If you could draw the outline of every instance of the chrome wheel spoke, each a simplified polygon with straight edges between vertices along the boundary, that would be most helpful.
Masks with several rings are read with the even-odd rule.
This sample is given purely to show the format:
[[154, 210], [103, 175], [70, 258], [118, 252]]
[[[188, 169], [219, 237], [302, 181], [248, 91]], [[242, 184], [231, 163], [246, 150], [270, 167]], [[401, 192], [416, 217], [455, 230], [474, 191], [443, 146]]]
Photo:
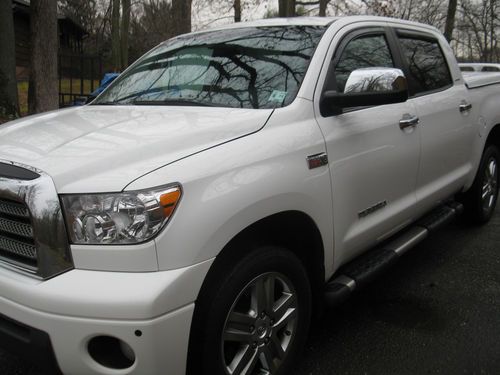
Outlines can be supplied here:
[[489, 164], [488, 170], [489, 174], [490, 179], [491, 178], [495, 177], [496, 173], [496, 162], [493, 160], [491, 160]]
[[252, 341], [252, 333], [250, 332], [246, 332], [239, 330], [231, 328], [227, 328], [224, 332], [223, 338], [226, 341], [234, 342], [249, 343]]
[[483, 186], [483, 191], [482, 198], [483, 200], [487, 200], [488, 197], [490, 193], [489, 188], [489, 186], [485, 186], [484, 188]]
[[274, 374], [275, 373], [277, 368], [274, 359], [275, 358], [270, 347], [264, 347], [262, 350], [263, 360], [264, 364], [264, 368], [270, 372], [270, 374]]
[[274, 326], [274, 329], [278, 331], [284, 327], [291, 321], [296, 318], [296, 309], [294, 308], [289, 308], [285, 313], [280, 320], [277, 321]]
[[248, 314], [233, 311], [230, 313], [226, 327], [235, 330], [245, 331], [250, 331], [250, 329], [255, 323], [256, 318]]
[[275, 334], [273, 335], [272, 336], [270, 342], [270, 349], [271, 347], [273, 351], [277, 358], [279, 358], [281, 360], [283, 359], [285, 355], [285, 351], [284, 351], [280, 341], [277, 335]]
[[251, 348], [251, 346], [246, 346], [241, 352], [236, 355], [231, 364], [229, 368], [231, 375], [250, 374], [259, 359], [258, 350]]
[[270, 276], [266, 278], [261, 278], [256, 281], [255, 286], [252, 293], [252, 309], [258, 314], [268, 311], [272, 308], [274, 301], [274, 291], [275, 281], [274, 277]]
[[295, 304], [295, 298], [294, 294], [286, 293], [274, 304], [273, 309], [273, 313], [275, 320], [276, 323], [278, 323], [286, 316], [289, 311], [290, 307], [292, 309]]

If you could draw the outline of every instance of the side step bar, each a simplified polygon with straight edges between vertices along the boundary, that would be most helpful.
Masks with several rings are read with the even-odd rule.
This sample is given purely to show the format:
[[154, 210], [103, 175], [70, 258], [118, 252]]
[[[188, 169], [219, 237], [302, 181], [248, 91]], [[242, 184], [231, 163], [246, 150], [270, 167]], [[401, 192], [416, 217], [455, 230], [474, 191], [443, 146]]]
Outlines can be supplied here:
[[422, 241], [439, 228], [449, 223], [463, 211], [463, 205], [456, 202], [450, 202], [437, 208], [429, 214], [418, 221], [412, 226], [380, 246], [369, 251], [340, 268], [331, 280], [325, 286], [325, 304], [330, 307], [335, 306], [342, 302], [356, 289], [363, 287], [372, 281], [396, 262], [402, 255]]

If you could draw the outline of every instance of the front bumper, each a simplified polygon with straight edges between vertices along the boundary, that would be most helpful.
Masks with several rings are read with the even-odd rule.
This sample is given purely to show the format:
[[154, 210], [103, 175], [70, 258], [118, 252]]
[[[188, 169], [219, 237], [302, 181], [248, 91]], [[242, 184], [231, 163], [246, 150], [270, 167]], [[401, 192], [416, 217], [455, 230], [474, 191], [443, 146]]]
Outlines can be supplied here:
[[[195, 299], [212, 261], [208, 261], [183, 269], [146, 273], [127, 273], [72, 270], [47, 281], [34, 280], [6, 269], [0, 269], [0, 314], [34, 332], [44, 332], [48, 335], [59, 369], [66, 374], [156, 374], [181, 375], [185, 373], [189, 335]], [[97, 336], [109, 336], [121, 340], [130, 346], [135, 355], [135, 361], [130, 367], [118, 370], [98, 364], [88, 352], [88, 341]], [[35, 345], [30, 350], [46, 350], [50, 354], [50, 348], [41, 349]]]

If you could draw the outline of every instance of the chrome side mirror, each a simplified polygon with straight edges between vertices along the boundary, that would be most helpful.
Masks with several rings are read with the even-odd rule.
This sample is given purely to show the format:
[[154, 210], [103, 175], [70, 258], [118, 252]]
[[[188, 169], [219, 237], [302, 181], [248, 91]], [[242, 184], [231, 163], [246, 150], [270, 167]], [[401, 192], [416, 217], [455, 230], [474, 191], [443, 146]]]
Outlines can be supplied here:
[[353, 93], [387, 93], [407, 91], [408, 88], [406, 79], [403, 72], [399, 69], [389, 68], [365, 68], [355, 70], [350, 74], [346, 83], [344, 91], [344, 94]]
[[400, 69], [380, 67], [357, 69], [351, 72], [346, 82], [345, 87], [343, 92], [331, 91], [324, 91], [321, 102], [321, 111], [323, 115], [329, 115], [342, 113], [343, 108], [348, 108], [390, 104], [404, 102], [408, 99], [408, 88], [407, 81], [404, 74]]

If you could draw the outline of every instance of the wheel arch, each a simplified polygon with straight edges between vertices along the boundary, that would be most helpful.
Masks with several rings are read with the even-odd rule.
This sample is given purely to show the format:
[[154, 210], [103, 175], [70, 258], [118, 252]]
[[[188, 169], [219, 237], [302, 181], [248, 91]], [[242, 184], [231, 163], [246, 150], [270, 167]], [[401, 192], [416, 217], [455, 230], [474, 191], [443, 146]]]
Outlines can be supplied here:
[[496, 146], [496, 147], [500, 149], [500, 123], [499, 123], [495, 125], [494, 125], [490, 131], [486, 140], [485, 147], [486, 150], [486, 147], [492, 144]]
[[283, 247], [295, 254], [304, 266], [310, 279], [314, 298], [315, 292], [321, 290], [325, 280], [325, 256], [322, 235], [314, 220], [307, 214], [301, 211], [291, 210], [279, 212], [263, 218], [251, 224], [242, 230], [231, 239], [218, 254], [206, 276], [199, 293], [200, 296], [206, 287], [210, 287], [221, 272], [237, 262], [247, 253], [257, 247], [265, 245], [273, 245]]
[[[273, 214], [263, 218], [251, 224], [242, 230], [231, 239], [218, 254], [205, 277], [196, 300], [189, 341], [189, 351], [188, 358], [197, 358], [196, 345], [190, 344], [201, 328], [195, 323], [200, 321], [196, 315], [201, 313], [196, 306], [206, 304], [210, 288], [217, 288], [220, 277], [228, 268], [233, 266], [243, 257], [254, 249], [264, 245], [271, 245], [283, 247], [295, 254], [304, 266], [308, 275], [311, 285], [311, 290], [313, 301], [313, 317], [317, 317], [321, 314], [323, 299], [323, 288], [325, 281], [324, 246], [320, 230], [312, 218], [302, 211], [290, 210]], [[193, 374], [193, 368], [197, 366], [188, 362], [188, 374]]]

